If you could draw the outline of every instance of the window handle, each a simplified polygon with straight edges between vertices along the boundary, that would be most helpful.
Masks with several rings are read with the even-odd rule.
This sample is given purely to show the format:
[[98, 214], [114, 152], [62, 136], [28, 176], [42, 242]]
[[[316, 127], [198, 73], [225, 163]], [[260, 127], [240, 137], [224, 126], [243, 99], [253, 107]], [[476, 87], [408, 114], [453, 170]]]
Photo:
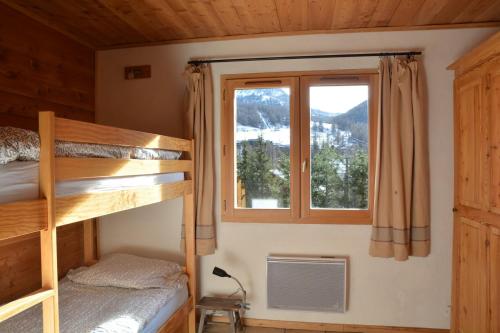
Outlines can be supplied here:
[[304, 159], [302, 163], [302, 172], [303, 174], [306, 170], [307, 164], [307, 159]]

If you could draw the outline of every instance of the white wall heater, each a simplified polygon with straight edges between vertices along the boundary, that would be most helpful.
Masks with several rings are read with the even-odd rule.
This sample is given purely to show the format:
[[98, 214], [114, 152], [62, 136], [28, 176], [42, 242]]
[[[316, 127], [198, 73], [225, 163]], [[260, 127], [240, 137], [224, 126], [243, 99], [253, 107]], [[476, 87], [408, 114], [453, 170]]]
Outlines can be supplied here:
[[348, 258], [322, 257], [310, 257], [306, 258], [294, 257], [285, 257], [269, 256], [267, 259], [267, 299], [269, 308], [323, 311], [343, 313], [347, 310], [347, 296]]

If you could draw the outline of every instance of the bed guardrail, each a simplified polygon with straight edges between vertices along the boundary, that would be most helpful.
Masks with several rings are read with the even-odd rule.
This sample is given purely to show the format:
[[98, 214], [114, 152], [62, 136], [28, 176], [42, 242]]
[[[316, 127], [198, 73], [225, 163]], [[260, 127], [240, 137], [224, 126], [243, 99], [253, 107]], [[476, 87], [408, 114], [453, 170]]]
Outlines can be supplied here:
[[[63, 225], [167, 200], [192, 192], [192, 180], [185, 180], [177, 182], [132, 189], [79, 195], [57, 198], [55, 206], [57, 226]], [[59, 118], [55, 118], [55, 140], [82, 143], [100, 144], [179, 151], [191, 155], [193, 147], [192, 141], [183, 139], [83, 122]], [[130, 176], [177, 172], [183, 172], [191, 174], [193, 170], [192, 160], [128, 160], [97, 158], [66, 158], [55, 158], [55, 181], [74, 180], [93, 178]]]
[[40, 231], [47, 228], [47, 201], [44, 199], [38, 199], [0, 205], [0, 240], [3, 240], [20, 236]]

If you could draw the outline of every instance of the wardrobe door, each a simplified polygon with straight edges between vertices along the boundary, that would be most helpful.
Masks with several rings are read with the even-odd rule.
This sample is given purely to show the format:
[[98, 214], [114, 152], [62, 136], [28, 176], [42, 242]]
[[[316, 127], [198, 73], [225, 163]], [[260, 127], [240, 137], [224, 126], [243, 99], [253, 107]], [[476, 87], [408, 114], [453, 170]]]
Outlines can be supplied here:
[[490, 180], [490, 211], [500, 215], [500, 59], [492, 62], [487, 69], [486, 80], [486, 91], [489, 114], [489, 121], [490, 127], [489, 131], [490, 135]]
[[489, 317], [488, 312], [488, 300], [486, 296], [488, 293], [487, 260], [486, 241], [488, 228], [475, 221], [461, 217], [459, 224], [459, 256], [458, 279], [458, 333], [488, 333], [489, 326], [488, 321]]
[[483, 101], [483, 91], [484, 79], [481, 73], [473, 72], [457, 79], [455, 83], [456, 125], [457, 164], [457, 197], [459, 205], [481, 209], [487, 208], [488, 204], [488, 200], [485, 196], [486, 185], [484, 181], [484, 174], [487, 172], [484, 159], [487, 155], [486, 151], [488, 147], [485, 145], [486, 131], [484, 127], [488, 125], [483, 120], [485, 115]]
[[491, 326], [491, 333], [500, 333], [500, 229], [491, 227], [490, 236], [490, 248], [489, 252], [490, 274], [490, 304]]

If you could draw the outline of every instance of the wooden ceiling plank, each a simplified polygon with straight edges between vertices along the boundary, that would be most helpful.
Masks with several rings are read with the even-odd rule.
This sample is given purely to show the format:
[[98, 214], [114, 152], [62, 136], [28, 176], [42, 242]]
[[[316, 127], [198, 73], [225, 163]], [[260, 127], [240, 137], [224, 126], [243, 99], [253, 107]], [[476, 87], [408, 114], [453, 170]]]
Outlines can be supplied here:
[[177, 14], [173, 9], [168, 3], [167, 1], [159, 0], [142, 0], [155, 12], [158, 22], [157, 26], [156, 24], [156, 29], [160, 30], [164, 29], [171, 30], [170, 34], [174, 34], [176, 37], [185, 38], [193, 38], [196, 36], [189, 24], [188, 24], [180, 17]]
[[[47, 1], [41, 2], [35, 0], [37, 6], [47, 6], [44, 10], [46, 15], [53, 16], [57, 24], [65, 24], [72, 32], [87, 36], [94, 39], [96, 45], [111, 45], [115, 40], [115, 36], [113, 36], [114, 27], [110, 28], [106, 20], [97, 18], [96, 20], [94, 17], [100, 10], [93, 8], [89, 8], [88, 5], [93, 5], [93, 1], [80, 0], [78, 1]], [[22, 0], [25, 1], [34, 1], [32, 0]], [[109, 15], [113, 15], [109, 12], [108, 10]]]
[[145, 7], [143, 2], [132, 0], [96, 0], [98, 1], [112, 12], [123, 21], [139, 32], [140, 32], [143, 37], [149, 41], [158, 41], [167, 39], [162, 33], [156, 30], [152, 26], [154, 18], [150, 16], [151, 12], [147, 13], [148, 9], [143, 7]]
[[367, 27], [384, 27], [388, 26], [390, 21], [399, 5], [400, 0], [378, 0], [377, 5], [373, 14], [370, 20], [367, 25]]
[[410, 26], [414, 25], [414, 19], [415, 13], [417, 13], [423, 4], [425, 0], [401, 0], [399, 5], [389, 23], [389, 25], [394, 27], [399, 26]]
[[92, 31], [100, 35], [107, 36], [106, 45], [114, 45], [126, 43], [127, 41], [134, 40], [138, 42], [142, 42], [146, 40], [138, 31], [125, 22], [123, 21], [104, 5], [94, 0], [80, 0], [75, 2], [74, 1], [75, 6], [79, 6], [80, 15], [82, 20], [86, 20], [92, 25], [93, 29]]
[[307, 0], [275, 0], [275, 3], [281, 29], [281, 31], [299, 31], [308, 30], [308, 16], [309, 10], [308, 8], [309, 4]]
[[257, 18], [257, 20], [263, 22], [266, 32], [277, 32], [281, 31], [281, 29], [277, 11], [276, 6], [274, 0], [255, 0], [255, 2], [251, 1], [252, 5], [250, 8], [252, 12]]
[[259, 24], [256, 20], [247, 9], [248, 5], [245, 0], [232, 0], [232, 4], [241, 20], [245, 29], [245, 34], [256, 34], [264, 32], [264, 30]]
[[217, 16], [224, 26], [229, 35], [240, 35], [245, 34], [245, 30], [243, 24], [239, 15], [231, 0], [219, 0], [211, 2], [211, 4], [215, 11]]
[[326, 30], [330, 29], [331, 23], [331, 19], [333, 15], [334, 8], [335, 2], [327, 0], [310, 0], [308, 8], [308, 16], [309, 29], [314, 30]]
[[447, 1], [439, 0], [425, 0], [419, 10], [416, 14], [413, 21], [415, 25], [426, 25], [431, 23], [433, 19], [446, 5]]
[[465, 7], [463, 11], [453, 20], [453, 23], [474, 22], [475, 18], [485, 12], [492, 3], [499, 0], [474, 0], [469, 2], [469, 5]]
[[350, 28], [363, 28], [368, 26], [374, 14], [378, 4], [378, 0], [358, 0], [358, 3], [356, 4], [356, 8], [353, 12], [353, 16], [351, 18], [351, 23]]
[[359, 2], [358, 0], [335, 0], [333, 17], [332, 18], [331, 29], [341, 29], [348, 28], [350, 25], [351, 19], [356, 15]]
[[212, 35], [219, 36], [224, 36], [229, 35], [229, 33], [212, 4], [211, 2], [207, 2], [198, 0], [192, 2], [192, 7], [196, 16], [197, 16], [199, 20], [203, 21], [205, 26], [208, 27], [208, 30], [212, 31]]
[[436, 13], [432, 19], [430, 24], [447, 24], [451, 23], [454, 19], [460, 15], [460, 14], [467, 6], [472, 0], [444, 0], [444, 5], [438, 13]]
[[[58, 0], [45, 1], [33, 0], [0, 0], [4, 4], [83, 44], [95, 48], [108, 48], [136, 44], [141, 45], [183, 40], [195, 40], [201, 38], [214, 38], [262, 34], [299, 33], [342, 31], [348, 29], [352, 31], [368, 28], [386, 27], [412, 29], [419, 26], [447, 25], [452, 23], [461, 24], [471, 24], [485, 22], [500, 22], [500, 0], [80, 0], [76, 1]], [[2, 48], [0, 39], [0, 57]], [[52, 66], [48, 63], [43, 66]]]
[[203, 37], [214, 36], [215, 32], [211, 30], [211, 29], [204, 20], [199, 19], [192, 5], [198, 0], [194, 0], [189, 2], [185, 0], [165, 0], [169, 5], [177, 16], [181, 18], [186, 24], [190, 26], [196, 37]]
[[496, 21], [500, 20], [500, 1], [493, 1], [488, 8], [478, 15], [472, 20], [475, 22], [481, 22]]
[[263, 33], [280, 32], [281, 30], [279, 19], [275, 4], [273, 0], [232, 0], [233, 4], [239, 15], [242, 19], [248, 33]]

